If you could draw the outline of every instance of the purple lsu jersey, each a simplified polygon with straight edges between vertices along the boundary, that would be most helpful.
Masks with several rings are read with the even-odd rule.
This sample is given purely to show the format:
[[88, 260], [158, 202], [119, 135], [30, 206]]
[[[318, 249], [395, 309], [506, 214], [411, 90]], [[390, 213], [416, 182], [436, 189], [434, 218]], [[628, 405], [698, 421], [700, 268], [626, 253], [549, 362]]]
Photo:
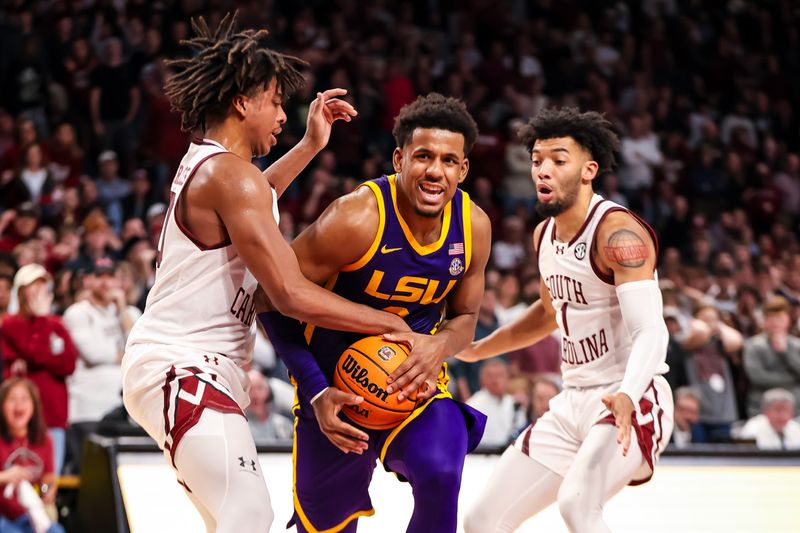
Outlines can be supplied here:
[[[376, 196], [380, 218], [378, 231], [368, 251], [356, 262], [346, 266], [325, 284], [327, 288], [349, 300], [394, 313], [404, 318], [411, 329], [418, 333], [431, 334], [436, 332], [443, 317], [446, 299], [454, 291], [470, 265], [471, 247], [470, 202], [468, 194], [459, 189], [444, 209], [441, 233], [437, 241], [424, 246], [418, 243], [397, 209], [396, 175], [379, 177], [360, 186], [370, 188]], [[340, 354], [353, 342], [365, 335], [328, 330], [310, 325], [306, 327], [306, 339], [325, 376], [331, 381]]]

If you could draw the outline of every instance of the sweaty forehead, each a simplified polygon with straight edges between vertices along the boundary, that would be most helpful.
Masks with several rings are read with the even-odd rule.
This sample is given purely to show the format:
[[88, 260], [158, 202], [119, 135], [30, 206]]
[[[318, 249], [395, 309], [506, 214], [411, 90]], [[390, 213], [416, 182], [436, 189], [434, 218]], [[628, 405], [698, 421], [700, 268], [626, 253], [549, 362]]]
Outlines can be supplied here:
[[451, 153], [459, 157], [464, 157], [464, 136], [460, 133], [438, 128], [416, 128], [413, 132], [410, 140], [404, 149], [410, 152], [423, 149], [434, 152], [445, 153]]

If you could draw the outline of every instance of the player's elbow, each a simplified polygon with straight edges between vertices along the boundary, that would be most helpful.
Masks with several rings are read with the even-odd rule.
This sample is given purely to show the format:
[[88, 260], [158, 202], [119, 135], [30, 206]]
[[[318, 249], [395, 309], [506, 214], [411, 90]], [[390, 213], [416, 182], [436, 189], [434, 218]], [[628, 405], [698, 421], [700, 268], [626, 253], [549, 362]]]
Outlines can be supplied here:
[[274, 307], [283, 315], [305, 322], [313, 322], [314, 315], [313, 310], [315, 307], [313, 293], [303, 284], [292, 284], [283, 282], [278, 284], [274, 289], [275, 294], [269, 293], [269, 297]]

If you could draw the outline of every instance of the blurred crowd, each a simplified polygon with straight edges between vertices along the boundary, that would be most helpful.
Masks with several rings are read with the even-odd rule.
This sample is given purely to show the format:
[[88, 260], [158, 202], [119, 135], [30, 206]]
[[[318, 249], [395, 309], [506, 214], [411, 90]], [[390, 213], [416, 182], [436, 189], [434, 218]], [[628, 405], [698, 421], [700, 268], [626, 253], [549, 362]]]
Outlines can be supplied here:
[[[141, 312], [154, 276], [155, 249], [166, 209], [168, 185], [189, 140], [164, 96], [163, 86], [172, 73], [165, 60], [190, 53], [180, 40], [191, 34], [190, 18], [204, 14], [212, 28], [230, 10], [239, 9], [240, 27], [269, 27], [271, 45], [308, 61], [307, 84], [286, 106], [288, 121], [272, 154], [256, 163], [263, 167], [290, 149], [303, 134], [309, 104], [318, 89], [345, 87], [360, 116], [350, 124], [336, 126], [328, 146], [280, 199], [281, 231], [290, 241], [336, 197], [390, 170], [393, 116], [417, 95], [435, 91], [463, 99], [481, 128], [465, 187], [491, 218], [494, 244], [477, 334], [481, 338], [513, 318], [539, 296], [540, 283], [529, 237], [538, 220], [528, 152], [515, 135], [519, 126], [543, 107], [568, 105], [605, 112], [623, 139], [618, 168], [597, 179], [596, 191], [639, 212], [660, 236], [659, 275], [671, 337], [668, 361], [677, 404], [675, 445], [751, 438], [766, 448], [800, 447], [794, 408], [800, 397], [800, 98], [800, 7], [791, 0], [704, 2], [700, 0], [539, 0], [234, 2], [223, 0], [33, 0], [9, 0], [0, 9], [0, 301], [3, 377], [25, 377], [37, 390], [32, 417], [42, 416], [56, 454], [51, 471], [60, 472], [72, 438], [97, 429], [109, 412], [120, 422], [119, 363], [127, 332]], [[554, 337], [485, 365], [451, 364], [453, 393], [491, 413], [486, 445], [502, 445], [544, 410], [559, 387], [559, 338]], [[256, 352], [255, 394], [254, 430], [274, 438], [288, 438], [291, 429], [277, 417], [289, 415], [285, 372], [262, 334]]]

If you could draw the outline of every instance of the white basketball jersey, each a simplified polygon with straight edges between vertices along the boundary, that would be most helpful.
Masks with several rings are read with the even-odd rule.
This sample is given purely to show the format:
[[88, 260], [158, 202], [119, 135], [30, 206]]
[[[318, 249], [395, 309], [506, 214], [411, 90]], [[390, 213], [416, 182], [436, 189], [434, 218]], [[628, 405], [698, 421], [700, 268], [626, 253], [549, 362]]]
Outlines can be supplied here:
[[[628, 361], [632, 340], [623, 320], [613, 278], [602, 273], [595, 264], [591, 253], [599, 224], [610, 212], [628, 210], [595, 194], [590, 203], [588, 214], [582, 226], [568, 244], [556, 239], [556, 223], [554, 218], [546, 219], [538, 245], [538, 257], [540, 273], [551, 297], [562, 339], [561, 354], [561, 367], [564, 386], [585, 387], [606, 384], [622, 380]], [[668, 368], [663, 361], [658, 374], [666, 372]], [[655, 235], [649, 227], [642, 222], [651, 234], [655, 242]]]
[[[149, 292], [144, 313], [134, 326], [129, 336], [128, 345], [151, 344], [178, 346], [196, 349], [204, 353], [219, 353], [240, 363], [250, 359], [255, 340], [255, 307], [254, 296], [258, 283], [229, 240], [209, 246], [199, 242], [178, 220], [175, 207], [184, 189], [202, 163], [228, 150], [211, 140], [191, 144], [178, 169], [171, 187], [170, 201], [159, 242], [155, 284]], [[272, 214], [278, 221], [277, 194], [273, 194]]]

